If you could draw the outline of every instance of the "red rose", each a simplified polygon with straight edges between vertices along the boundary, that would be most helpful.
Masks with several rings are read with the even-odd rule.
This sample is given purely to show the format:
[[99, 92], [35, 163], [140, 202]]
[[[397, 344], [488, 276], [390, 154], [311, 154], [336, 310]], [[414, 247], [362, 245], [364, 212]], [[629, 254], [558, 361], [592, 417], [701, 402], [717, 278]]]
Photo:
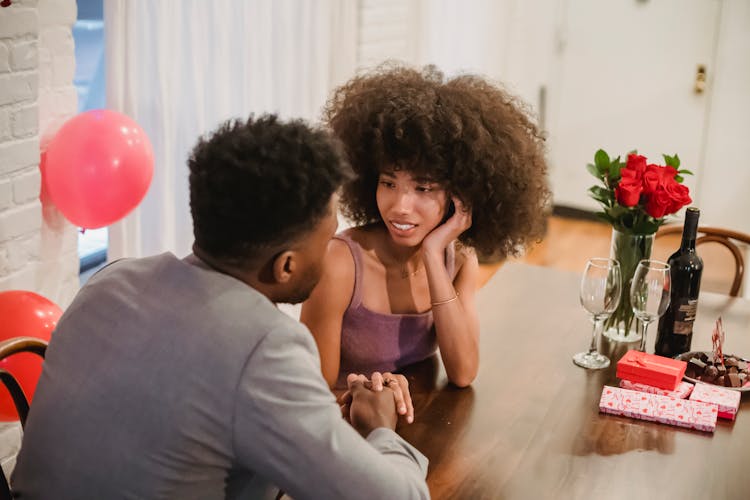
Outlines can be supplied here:
[[657, 165], [648, 165], [643, 175], [643, 193], [649, 195], [654, 192], [655, 192], [663, 180], [663, 168]]
[[647, 163], [646, 157], [639, 155], [633, 154], [629, 154], [626, 164], [626, 169], [635, 171], [638, 178], [641, 178], [646, 169]]
[[638, 204], [643, 187], [641, 182], [638, 180], [631, 180], [623, 177], [618, 185], [615, 189], [616, 198], [619, 204], [628, 207], [634, 206]]
[[636, 170], [632, 169], [623, 168], [620, 173], [621, 177], [621, 182], [628, 183], [637, 183], [641, 182], [641, 177]]
[[648, 197], [645, 208], [647, 214], [656, 219], [664, 217], [672, 205], [672, 200], [669, 195], [663, 187], [660, 187]]
[[677, 176], [678, 172], [674, 167], [670, 166], [666, 166], [662, 167], [662, 177], [664, 181], [667, 181], [672, 180]]
[[672, 179], [671, 181], [664, 184], [664, 192], [670, 197], [670, 205], [668, 209], [668, 213], [674, 213], [684, 206], [689, 204], [693, 201], [689, 195], [689, 189], [685, 186]]

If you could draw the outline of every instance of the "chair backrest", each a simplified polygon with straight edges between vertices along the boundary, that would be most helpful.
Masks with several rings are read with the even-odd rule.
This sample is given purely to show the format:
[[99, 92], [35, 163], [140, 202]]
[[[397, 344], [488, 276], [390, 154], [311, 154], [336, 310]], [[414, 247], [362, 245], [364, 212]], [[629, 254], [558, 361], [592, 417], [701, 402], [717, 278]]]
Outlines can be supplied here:
[[[698, 236], [696, 239], [696, 247], [702, 244], [711, 242], [719, 244], [725, 247], [732, 253], [735, 263], [735, 269], [734, 278], [728, 294], [734, 296], [738, 296], [743, 281], [744, 273], [744, 251], [741, 245], [750, 245], [750, 235], [735, 231], [719, 228], [704, 226], [698, 227]], [[682, 226], [676, 225], [662, 227], [657, 234], [657, 238], [662, 236], [669, 235], [681, 234], [683, 229]]]
[[[0, 361], [12, 355], [23, 352], [30, 352], [38, 355], [44, 359], [48, 342], [35, 338], [29, 337], [16, 337], [0, 342]], [[11, 396], [19, 416], [19, 418], [22, 428], [25, 424], [29, 409], [29, 403], [20, 385], [13, 374], [4, 369], [0, 369], [0, 380], [9, 392]], [[10, 499], [12, 498], [8, 482], [4, 474], [0, 473], [2, 480], [0, 480], [0, 500]]]

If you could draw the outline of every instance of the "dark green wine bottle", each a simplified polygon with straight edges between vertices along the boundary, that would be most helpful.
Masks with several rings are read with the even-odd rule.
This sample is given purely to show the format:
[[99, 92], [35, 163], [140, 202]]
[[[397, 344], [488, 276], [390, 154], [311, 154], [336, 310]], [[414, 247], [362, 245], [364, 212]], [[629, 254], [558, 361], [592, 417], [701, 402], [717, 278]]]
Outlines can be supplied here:
[[671, 299], [667, 310], [664, 315], [660, 318], [655, 346], [655, 353], [662, 356], [672, 357], [690, 350], [699, 295], [701, 277], [703, 268], [703, 262], [696, 252], [695, 245], [700, 212], [698, 208], [690, 207], [686, 212], [681, 245], [679, 249], [669, 257], [671, 284]]

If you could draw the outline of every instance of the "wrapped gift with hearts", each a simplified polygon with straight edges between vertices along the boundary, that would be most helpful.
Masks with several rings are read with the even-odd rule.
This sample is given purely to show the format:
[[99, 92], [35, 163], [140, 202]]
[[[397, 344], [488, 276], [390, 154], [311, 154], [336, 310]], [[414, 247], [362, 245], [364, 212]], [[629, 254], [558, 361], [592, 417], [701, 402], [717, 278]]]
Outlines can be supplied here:
[[740, 403], [740, 392], [731, 389], [704, 383], [697, 383], [690, 397], [690, 401], [695, 401], [717, 405], [718, 411], [718, 417], [731, 420], [735, 419]]
[[654, 421], [670, 425], [710, 432], [714, 432], [716, 425], [718, 410], [716, 405], [666, 396], [629, 390], [616, 387], [604, 386], [599, 405], [600, 412], [624, 416], [644, 420]]
[[671, 397], [683, 399], [687, 398], [691, 393], [694, 387], [694, 384], [682, 380], [674, 391], [673, 391], [656, 387], [641, 383], [634, 382], [624, 379], [619, 382], [620, 387], [625, 389]]

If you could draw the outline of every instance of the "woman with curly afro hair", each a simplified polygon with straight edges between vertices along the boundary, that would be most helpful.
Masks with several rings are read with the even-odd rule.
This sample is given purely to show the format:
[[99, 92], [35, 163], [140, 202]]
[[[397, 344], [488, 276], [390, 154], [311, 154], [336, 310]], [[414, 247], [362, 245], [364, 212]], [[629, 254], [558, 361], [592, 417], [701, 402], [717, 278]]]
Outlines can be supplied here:
[[[329, 245], [324, 275], [302, 310], [301, 320], [310, 328], [318, 344], [324, 376], [331, 386], [346, 384], [346, 374], [373, 373], [372, 382], [376, 389], [392, 383], [409, 400], [405, 377], [392, 373], [432, 355], [438, 347], [449, 379], [460, 388], [472, 383], [478, 371], [478, 320], [475, 299], [479, 269], [477, 255], [494, 262], [516, 254], [543, 235], [549, 193], [542, 137], [522, 104], [499, 87], [478, 76], [464, 75], [449, 79], [431, 65], [421, 70], [389, 64], [357, 77], [336, 90], [327, 105], [324, 119], [342, 143], [357, 178], [344, 185], [340, 200], [343, 213], [357, 225], [338, 235]], [[411, 420], [411, 407], [399, 409]]]

